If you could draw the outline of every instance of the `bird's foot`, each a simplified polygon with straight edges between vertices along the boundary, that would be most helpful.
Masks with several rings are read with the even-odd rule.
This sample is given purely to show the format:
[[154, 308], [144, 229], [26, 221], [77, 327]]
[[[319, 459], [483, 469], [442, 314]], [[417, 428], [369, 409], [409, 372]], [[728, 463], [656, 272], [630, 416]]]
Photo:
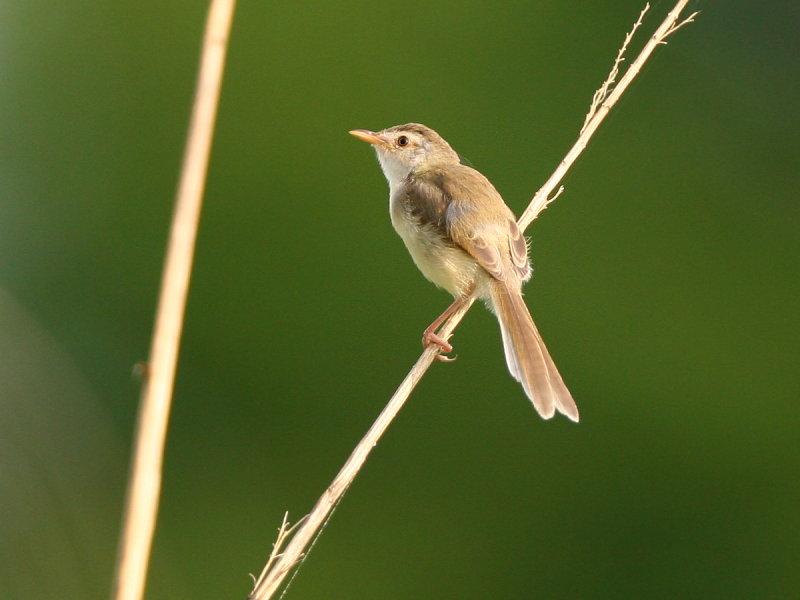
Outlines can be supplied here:
[[441, 352], [446, 354], [437, 354], [436, 359], [442, 362], [452, 362], [456, 360], [456, 357], [451, 357], [444, 355], [453, 351], [453, 346], [448, 341], [432, 331], [426, 330], [423, 335], [422, 342], [423, 346], [426, 348], [431, 345], [435, 345], [439, 347]]

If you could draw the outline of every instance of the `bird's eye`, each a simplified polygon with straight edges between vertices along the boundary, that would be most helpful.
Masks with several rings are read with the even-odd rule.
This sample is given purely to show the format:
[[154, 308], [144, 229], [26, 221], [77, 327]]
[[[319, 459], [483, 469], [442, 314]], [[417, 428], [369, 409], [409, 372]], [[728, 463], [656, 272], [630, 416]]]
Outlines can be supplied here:
[[407, 137], [403, 135], [397, 138], [397, 145], [403, 147], [407, 145], [408, 145], [409, 141], [408, 137]]

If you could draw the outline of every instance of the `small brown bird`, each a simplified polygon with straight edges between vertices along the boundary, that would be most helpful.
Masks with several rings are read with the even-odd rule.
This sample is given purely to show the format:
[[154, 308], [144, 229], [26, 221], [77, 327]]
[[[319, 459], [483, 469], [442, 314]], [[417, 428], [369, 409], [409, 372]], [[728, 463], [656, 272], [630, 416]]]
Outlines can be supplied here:
[[393, 226], [403, 240], [417, 266], [427, 279], [451, 293], [457, 300], [424, 332], [423, 343], [440, 345], [444, 352], [450, 352], [453, 346], [436, 334], [436, 330], [453, 311], [460, 306], [473, 290], [498, 317], [508, 368], [514, 378], [519, 381], [538, 412], [545, 419], [551, 418], [557, 410], [575, 422], [579, 419], [578, 410], [546, 348], [522, 297], [521, 286], [531, 275], [527, 244], [517, 225], [513, 214], [489, 180], [476, 170], [461, 163], [458, 155], [438, 133], [422, 124], [410, 123], [375, 132], [361, 129], [350, 131], [352, 135], [373, 145], [390, 189], [390, 214]]

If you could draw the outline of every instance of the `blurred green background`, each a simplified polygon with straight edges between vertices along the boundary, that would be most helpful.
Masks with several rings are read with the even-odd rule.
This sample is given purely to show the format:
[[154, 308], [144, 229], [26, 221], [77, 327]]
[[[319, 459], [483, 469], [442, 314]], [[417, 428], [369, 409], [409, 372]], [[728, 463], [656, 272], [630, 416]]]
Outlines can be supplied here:
[[[454, 336], [459, 361], [433, 367], [370, 458], [296, 579], [286, 598], [800, 598], [800, 397], [798, 369], [800, 10], [796, 2], [695, 2], [701, 17], [660, 49], [565, 180], [566, 193], [529, 228], [536, 274], [526, 289], [528, 304], [581, 410], [582, 423], [542, 422], [506, 370], [495, 320], [481, 306], [472, 311]], [[284, 510], [295, 520], [311, 508], [420, 352], [419, 333], [451, 300], [418, 274], [387, 218], [387, 187], [370, 148], [346, 134], [353, 127], [376, 129], [413, 120], [433, 126], [493, 182], [518, 215], [573, 142], [590, 101], [644, 2], [244, 2], [237, 9], [193, 277], [165, 466], [163, 495], [147, 598], [244, 598], [267, 556]], [[138, 395], [132, 365], [145, 359], [205, 16], [205, 2], [5, 0], [0, 9], [0, 598], [106, 598], [109, 591]], [[642, 30], [651, 33], [673, 3], [657, 1]]]

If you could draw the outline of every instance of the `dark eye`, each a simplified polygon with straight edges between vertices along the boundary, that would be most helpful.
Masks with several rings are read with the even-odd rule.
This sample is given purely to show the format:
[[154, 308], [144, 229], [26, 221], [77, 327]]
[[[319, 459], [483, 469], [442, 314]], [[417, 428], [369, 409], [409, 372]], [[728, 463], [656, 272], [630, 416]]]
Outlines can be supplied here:
[[409, 139], [405, 136], [404, 135], [397, 138], [397, 145], [403, 147], [407, 145], [409, 143]]

